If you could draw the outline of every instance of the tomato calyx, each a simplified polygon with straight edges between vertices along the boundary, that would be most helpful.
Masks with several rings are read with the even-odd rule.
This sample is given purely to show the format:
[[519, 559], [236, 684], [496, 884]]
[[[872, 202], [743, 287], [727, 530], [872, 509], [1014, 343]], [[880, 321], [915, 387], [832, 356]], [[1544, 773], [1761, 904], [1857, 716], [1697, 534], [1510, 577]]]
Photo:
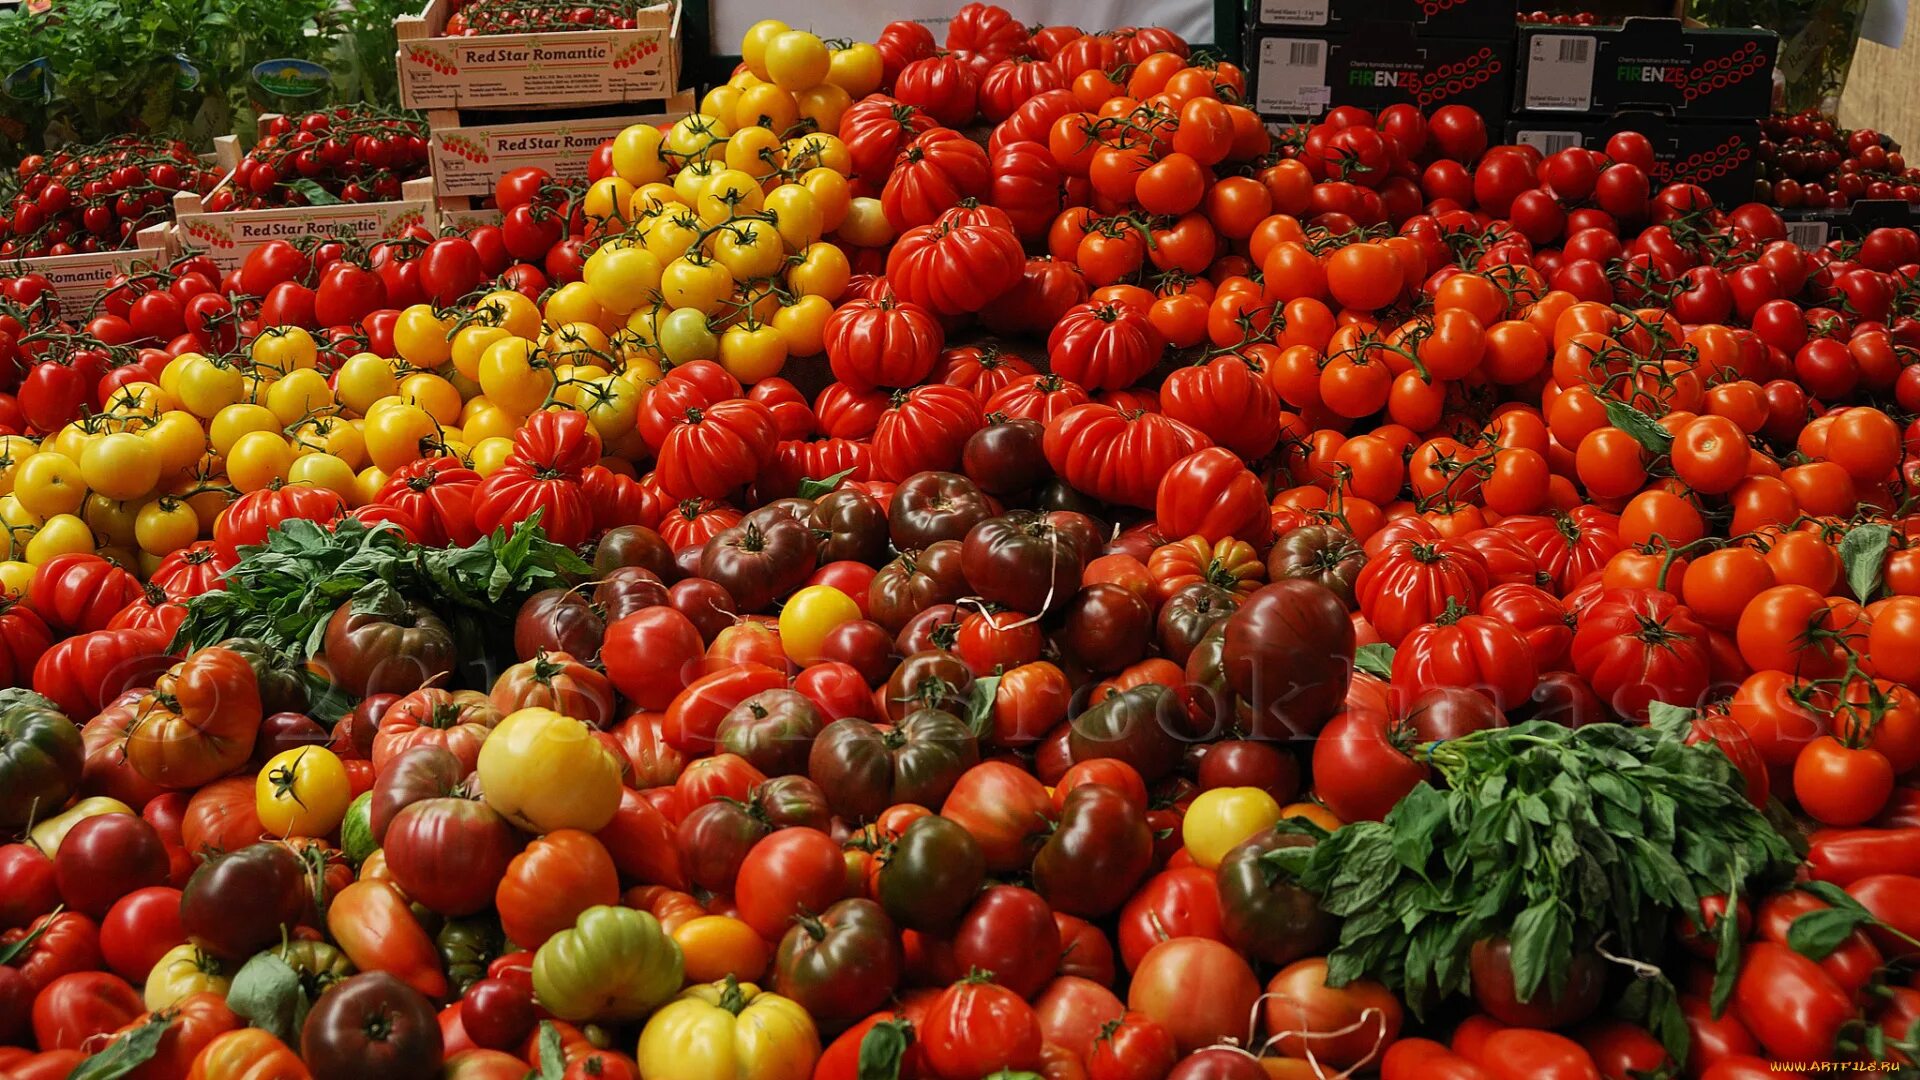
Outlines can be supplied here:
[[274, 798], [289, 798], [298, 806], [305, 810], [306, 806], [296, 788], [298, 779], [297, 772], [298, 767], [305, 754], [304, 750], [290, 762], [276, 767], [269, 771], [267, 778], [271, 785]]

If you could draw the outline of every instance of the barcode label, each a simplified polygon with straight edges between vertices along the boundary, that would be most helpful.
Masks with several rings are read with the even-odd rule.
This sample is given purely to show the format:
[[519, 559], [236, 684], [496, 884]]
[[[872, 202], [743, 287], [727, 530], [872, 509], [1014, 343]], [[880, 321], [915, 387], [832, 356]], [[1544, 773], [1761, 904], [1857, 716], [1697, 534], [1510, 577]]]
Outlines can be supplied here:
[[1261, 40], [1256, 81], [1255, 101], [1257, 110], [1264, 114], [1291, 114], [1320, 115], [1330, 100], [1331, 88], [1327, 83], [1327, 42], [1319, 39], [1285, 38], [1272, 37]]
[[1537, 148], [1544, 156], [1550, 156], [1560, 151], [1581, 145], [1582, 140], [1579, 132], [1569, 131], [1542, 131], [1524, 130], [1516, 133], [1516, 142]]
[[1524, 108], [1531, 110], [1562, 111], [1584, 111], [1591, 108], [1593, 79], [1595, 66], [1594, 39], [1583, 35], [1539, 34], [1530, 39], [1524, 99]]
[[1789, 221], [1786, 225], [1788, 239], [1798, 247], [1804, 250], [1814, 250], [1822, 247], [1827, 243], [1829, 235], [1829, 222], [1815, 220]]
[[1329, 0], [1260, 0], [1258, 20], [1261, 25], [1274, 26], [1324, 26], [1328, 23]]

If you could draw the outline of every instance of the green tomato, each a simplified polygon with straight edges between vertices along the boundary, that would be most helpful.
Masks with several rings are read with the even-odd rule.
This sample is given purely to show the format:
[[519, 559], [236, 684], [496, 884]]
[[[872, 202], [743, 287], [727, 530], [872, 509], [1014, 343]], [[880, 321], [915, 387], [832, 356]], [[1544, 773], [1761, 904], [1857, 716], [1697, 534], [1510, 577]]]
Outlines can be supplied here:
[[372, 836], [370, 826], [370, 811], [371, 791], [359, 795], [349, 804], [340, 828], [341, 848], [348, 860], [357, 866], [379, 848]]
[[652, 915], [629, 908], [599, 905], [582, 912], [574, 927], [551, 936], [535, 953], [532, 976], [537, 1001], [557, 1017], [576, 1022], [623, 1023], [643, 1018], [678, 992], [683, 980], [683, 956], [680, 948]]

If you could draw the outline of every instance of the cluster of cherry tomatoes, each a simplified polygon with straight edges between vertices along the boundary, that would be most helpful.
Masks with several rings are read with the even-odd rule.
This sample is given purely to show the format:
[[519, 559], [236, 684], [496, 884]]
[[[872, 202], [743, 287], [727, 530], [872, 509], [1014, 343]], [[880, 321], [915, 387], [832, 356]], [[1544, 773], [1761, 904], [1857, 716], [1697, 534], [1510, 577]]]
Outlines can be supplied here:
[[1920, 169], [1909, 168], [1897, 144], [1872, 129], [1842, 130], [1833, 119], [1812, 110], [1796, 114], [1772, 116], [1762, 124], [1764, 137], [1759, 148], [1765, 175], [1757, 182], [1756, 197], [1783, 208], [1840, 209], [1862, 199], [1898, 199], [1911, 204], [1920, 203]]
[[11, 186], [15, 193], [0, 215], [0, 258], [32, 258], [121, 249], [135, 246], [135, 235], [142, 229], [166, 220], [173, 195], [181, 190], [205, 193], [216, 178], [183, 143], [126, 135], [94, 145], [26, 156], [15, 168]]
[[627, 0], [572, 0], [566, 3], [553, 3], [546, 0], [469, 0], [458, 5], [448, 20], [443, 33], [448, 36], [468, 36], [516, 33], [546, 33], [559, 31], [632, 29], [636, 26], [635, 5]]
[[263, 123], [261, 139], [232, 172], [230, 179], [207, 197], [206, 209], [217, 212], [334, 202], [361, 203], [399, 199], [403, 182], [426, 175], [429, 166], [426, 122], [413, 114], [382, 110], [362, 105], [340, 105], [298, 116], [278, 115]]

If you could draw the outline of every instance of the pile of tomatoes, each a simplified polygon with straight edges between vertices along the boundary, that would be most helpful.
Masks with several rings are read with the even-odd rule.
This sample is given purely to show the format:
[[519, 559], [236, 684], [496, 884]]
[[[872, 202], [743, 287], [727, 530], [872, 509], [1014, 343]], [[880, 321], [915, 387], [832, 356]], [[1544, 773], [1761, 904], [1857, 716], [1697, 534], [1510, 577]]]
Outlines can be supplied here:
[[15, 193], [0, 215], [0, 258], [35, 258], [131, 248], [140, 229], [166, 220], [173, 195], [181, 190], [206, 193], [218, 175], [206, 168], [184, 143], [125, 135], [94, 145], [27, 156], [16, 166], [10, 187]]
[[425, 176], [429, 165], [426, 123], [414, 114], [360, 105], [342, 105], [300, 115], [277, 115], [263, 123], [261, 137], [221, 186], [206, 198], [206, 210], [216, 212], [321, 204], [332, 202], [359, 203], [398, 200], [403, 182]]
[[443, 31], [446, 36], [468, 36], [515, 33], [547, 33], [560, 31], [633, 29], [636, 25], [634, 14], [637, 6], [629, 0], [575, 0], [571, 3], [557, 4], [541, 0], [469, 0], [456, 6]]
[[1812, 110], [1770, 117], [1763, 123], [1763, 138], [1759, 150], [1765, 173], [1757, 183], [1756, 198], [1783, 208], [1842, 209], [1861, 199], [1898, 199], [1911, 204], [1920, 202], [1920, 171], [1908, 167], [1898, 145], [1873, 129], [1841, 130], [1833, 118]]
[[[63, 310], [43, 279], [0, 281], [0, 523], [0, 675], [0, 853], [0, 1077], [41, 1080], [127, 1063], [139, 1077], [778, 1080], [1251, 1080], [1796, 1076], [1783, 1062], [1906, 1063], [1913, 1053], [1920, 870], [1920, 561], [1908, 494], [1920, 441], [1920, 236], [1898, 228], [1802, 251], [1769, 206], [1718, 207], [1692, 184], [1657, 186], [1644, 137], [1551, 154], [1497, 144], [1471, 109], [1349, 109], [1274, 133], [1241, 103], [1245, 77], [1160, 29], [1033, 28], [978, 2], [956, 12], [944, 41], [903, 20], [868, 43], [831, 43], [771, 20], [747, 32], [741, 68], [685, 118], [612, 138], [574, 189], [523, 169], [498, 184], [502, 224], [457, 235], [261, 246], [227, 275], [199, 257], [114, 282], [95, 311]], [[1339, 926], [1274, 853], [1390, 811], [1432, 774], [1431, 745], [1522, 720], [1639, 724], [1672, 706], [1736, 765], [1748, 797], [1806, 835], [1808, 888], [1710, 899], [1672, 930], [1676, 1025], [1658, 1033], [1605, 1016], [1629, 988], [1584, 941], [1558, 1001], [1519, 1001], [1506, 941], [1474, 942], [1471, 998], [1416, 1017], [1393, 985], [1328, 969]], [[174, 639], [287, 553], [257, 548], [290, 519], [337, 531], [394, 530], [409, 546], [520, 560], [533, 524], [587, 561], [472, 638], [435, 598], [366, 593], [287, 646]], [[287, 122], [249, 162], [271, 193], [315, 167], [366, 190], [405, 169], [407, 129], [326, 112]], [[263, 634], [292, 614], [259, 600]]]

